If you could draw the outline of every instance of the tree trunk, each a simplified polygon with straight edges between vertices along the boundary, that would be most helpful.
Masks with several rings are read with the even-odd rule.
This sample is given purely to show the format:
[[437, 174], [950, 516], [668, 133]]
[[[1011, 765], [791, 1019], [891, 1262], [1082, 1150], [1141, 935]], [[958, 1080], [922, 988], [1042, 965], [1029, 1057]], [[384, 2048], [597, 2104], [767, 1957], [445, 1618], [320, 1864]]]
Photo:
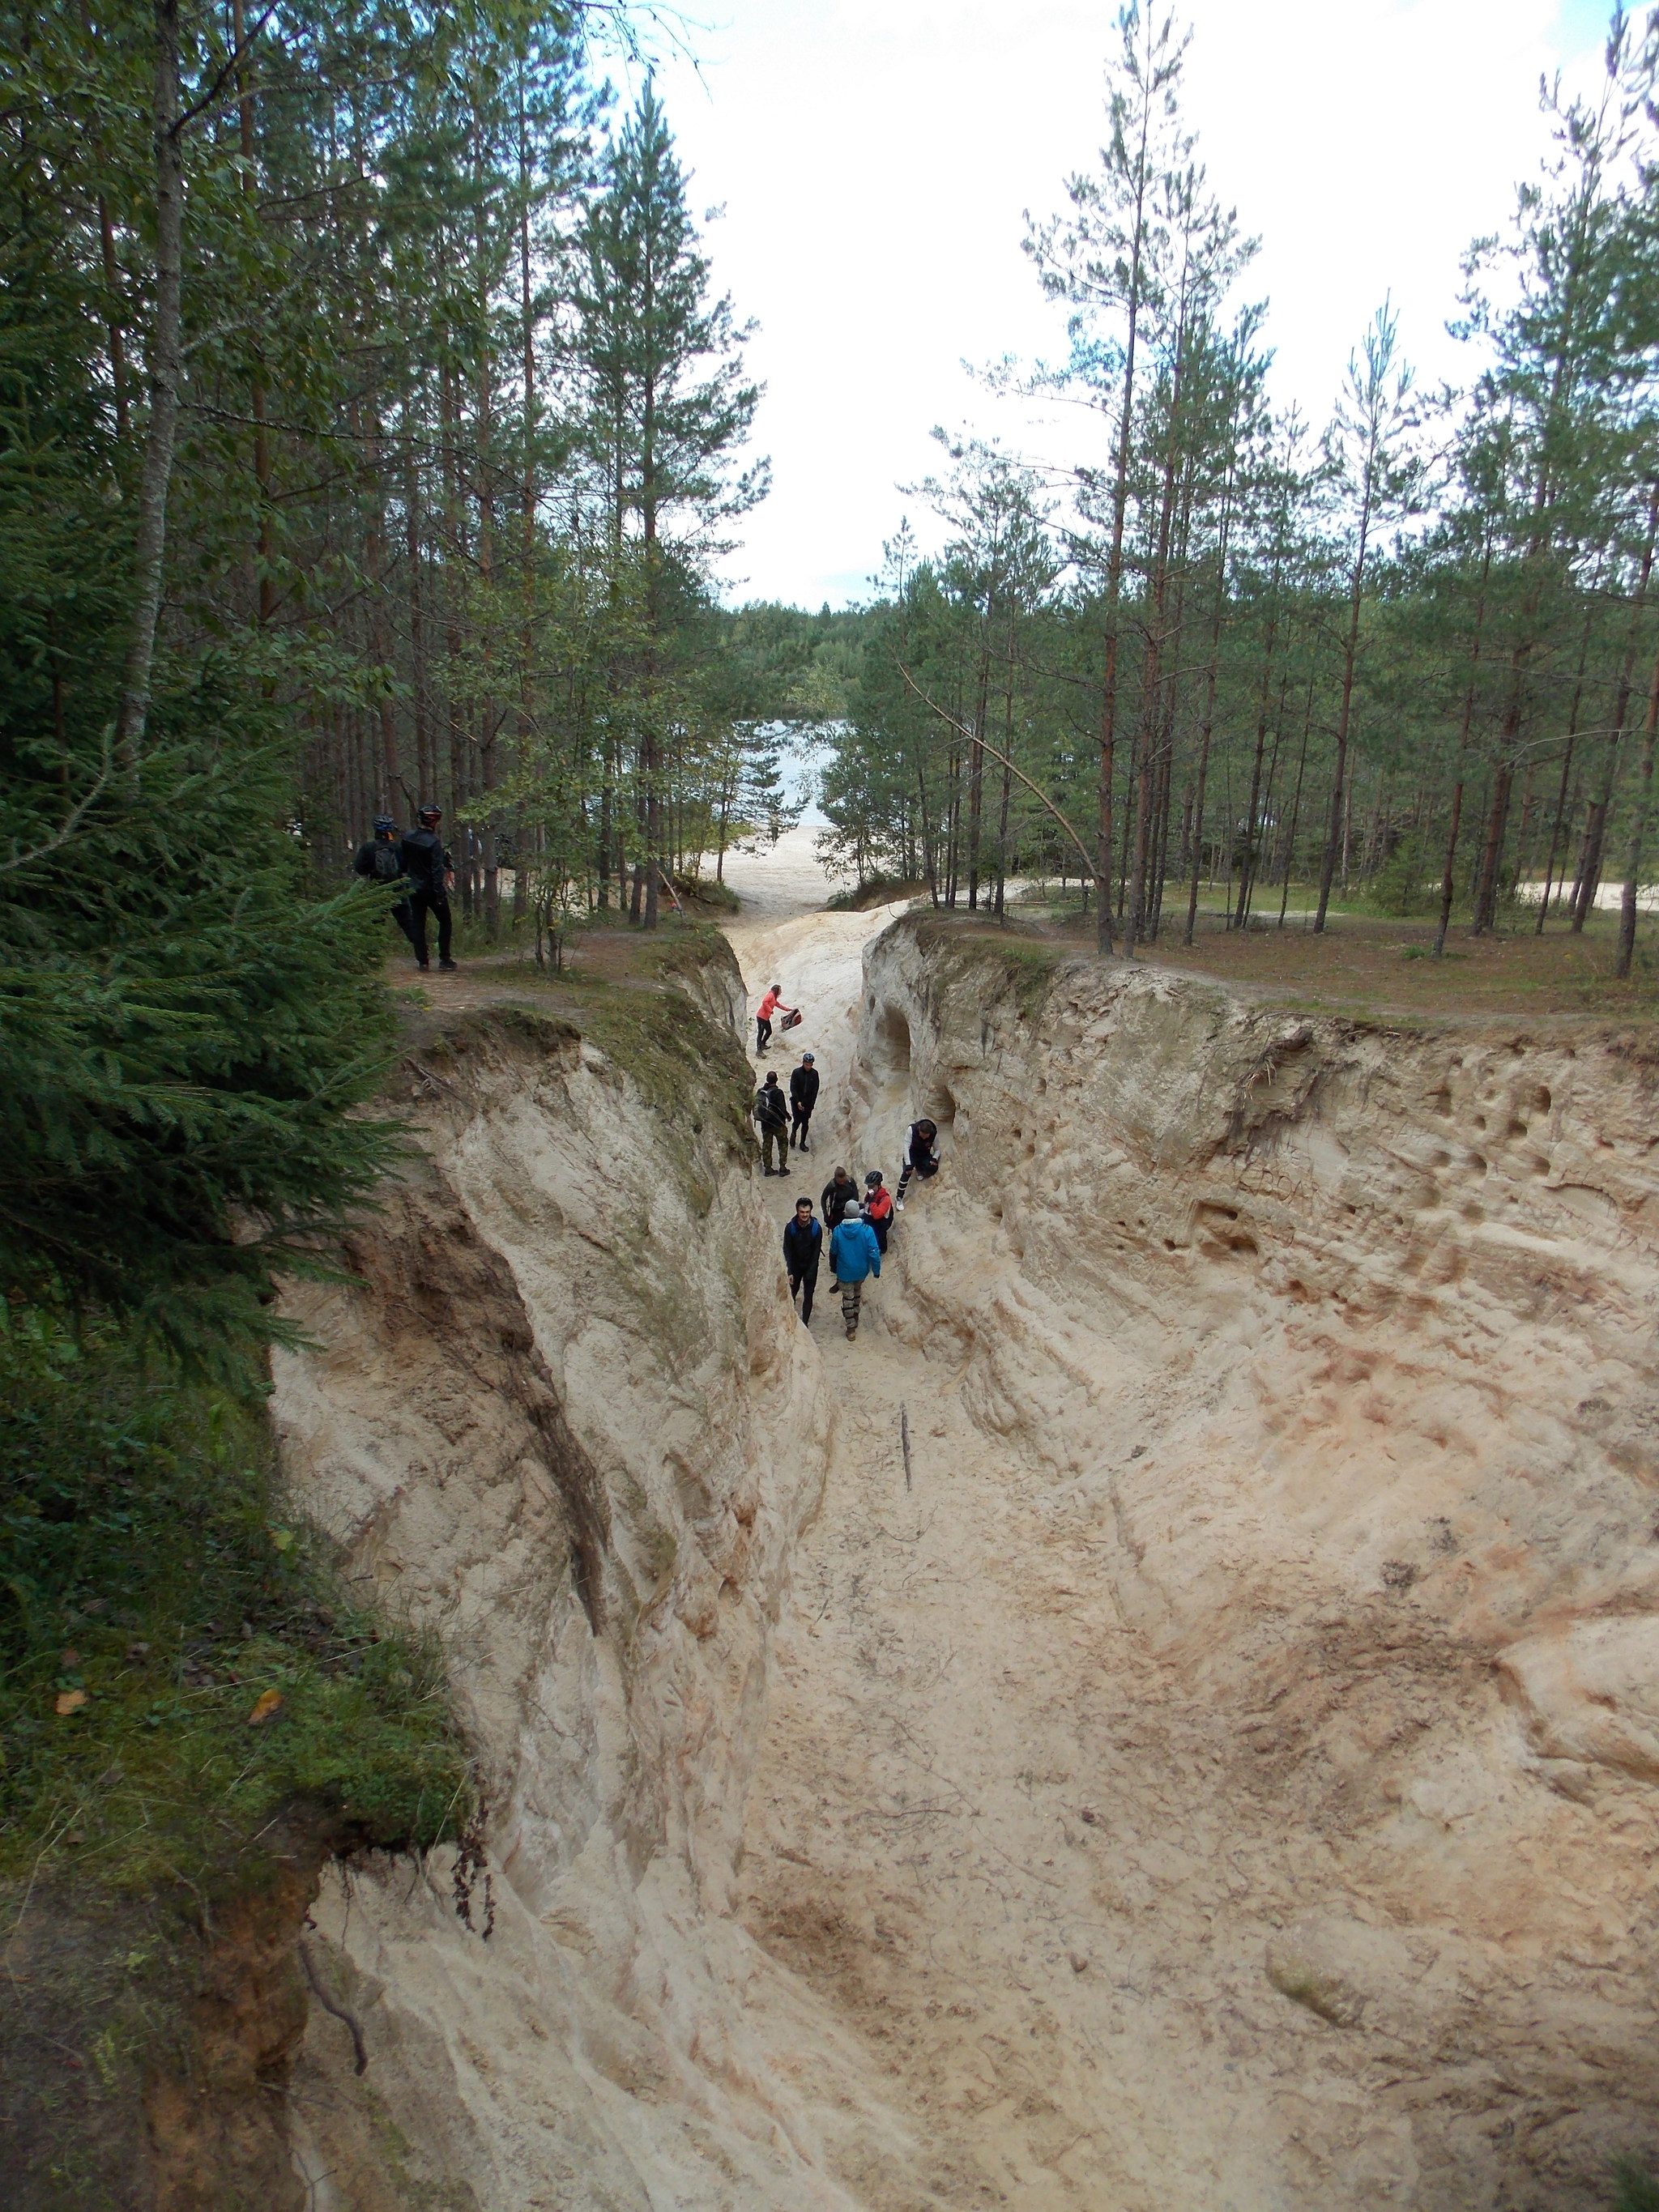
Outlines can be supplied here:
[[1614, 975], [1621, 979], [1629, 976], [1633, 957], [1644, 846], [1651, 797], [1656, 736], [1659, 732], [1659, 661], [1656, 661], [1644, 730], [1643, 745], [1633, 800], [1632, 826], [1623, 885]]
[[114, 756], [117, 766], [128, 776], [137, 771], [147, 726], [155, 642], [163, 592], [167, 507], [178, 425], [181, 374], [182, 250], [185, 180], [180, 117], [179, 0], [154, 0], [155, 81], [153, 120], [156, 239], [155, 307], [149, 368], [149, 413], [137, 506], [132, 608], [115, 732]]

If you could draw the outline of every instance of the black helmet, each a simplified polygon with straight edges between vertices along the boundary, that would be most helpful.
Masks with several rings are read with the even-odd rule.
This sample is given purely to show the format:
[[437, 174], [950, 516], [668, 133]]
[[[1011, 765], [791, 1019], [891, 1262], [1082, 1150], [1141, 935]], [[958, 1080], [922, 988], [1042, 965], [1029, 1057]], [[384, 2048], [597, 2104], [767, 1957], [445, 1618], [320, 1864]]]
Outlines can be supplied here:
[[395, 832], [397, 826], [395, 819], [388, 816], [382, 815], [374, 817], [373, 827], [376, 835], [384, 835]]
[[442, 818], [442, 810], [435, 806], [429, 805], [421, 807], [417, 811], [417, 818], [423, 825], [431, 826]]
[[872, 1170], [866, 1173], [865, 1182], [866, 1188], [872, 1188], [881, 1185], [884, 1180], [882, 1171]]

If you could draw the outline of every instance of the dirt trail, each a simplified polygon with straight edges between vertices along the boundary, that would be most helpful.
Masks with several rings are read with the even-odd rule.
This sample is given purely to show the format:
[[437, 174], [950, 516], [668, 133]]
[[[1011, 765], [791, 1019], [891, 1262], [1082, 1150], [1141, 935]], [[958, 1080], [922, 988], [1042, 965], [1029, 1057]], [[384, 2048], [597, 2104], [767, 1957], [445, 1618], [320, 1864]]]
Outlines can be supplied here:
[[[1041, 2212], [1162, 2212], [1162, 2207], [1510, 2212], [1605, 2203], [1610, 2158], [1645, 2146], [1653, 2094], [1648, 1711], [1658, 1632], [1644, 1483], [1659, 1479], [1644, 1318], [1652, 1309], [1649, 1244], [1629, 1225], [1649, 1204], [1646, 1076], [1615, 1051], [1316, 1034], [1149, 971], [1081, 971], [1065, 982], [921, 929], [884, 940], [863, 992], [859, 957], [890, 916], [791, 914], [778, 869], [766, 909], [732, 932], [748, 981], [810, 1006], [830, 1095], [813, 1192], [834, 1159], [894, 1171], [906, 1113], [940, 1117], [946, 1171], [913, 1197], [852, 1346], [830, 1295], [812, 1322], [834, 1413], [823, 1505], [795, 1550], [763, 1746], [749, 1800], [740, 1912], [752, 1935], [854, 2029], [916, 2130], [918, 2157], [838, 2173], [872, 2212], [1000, 2202]], [[798, 1186], [763, 1185], [777, 1222]]]
[[[1237, 2070], [1151, 1942], [1133, 1953], [1108, 1931], [1101, 1885], [1152, 1894], [1150, 1877], [1124, 1854], [1138, 1796], [1158, 1801], [1144, 1816], [1157, 1881], [1187, 1878], [1196, 1864], [1152, 1831], [1200, 1849], [1206, 1822], [1202, 1744], [1183, 1746], [1188, 1771], [1120, 1701], [1134, 1660], [1084, 1543], [1060, 1540], [1041, 1509], [1048, 1476], [968, 1417], [954, 1362], [904, 1341], [890, 1323], [903, 1298], [905, 1230], [952, 1203], [944, 1182], [912, 1200], [854, 1345], [847, 1344], [826, 1266], [812, 1324], [836, 1413], [824, 1502], [793, 1565], [793, 1602], [781, 1625], [770, 1723], [750, 1799], [744, 1917], [765, 1948], [832, 2002], [886, 2063], [931, 2152], [926, 2171], [848, 2175], [871, 2206], [1007, 2201], [1028, 2207], [1127, 2205], [1183, 2176], [1206, 2193], [1215, 2178], [1208, 2132], [1179, 2108]], [[766, 908], [729, 930], [753, 997], [774, 979], [811, 1011], [799, 1035], [825, 1072], [825, 1128], [809, 1176], [775, 1184], [768, 1208], [781, 1226], [798, 1187], [817, 1191], [834, 1162], [897, 1174], [888, 1114], [868, 1159], [846, 1091], [864, 947], [898, 909], [848, 915], [787, 910], [822, 890], [807, 867], [774, 864]], [[1261, 2174], [1243, 2201], [1273, 2203], [1273, 2182]], [[1112, 1867], [1100, 1847], [1111, 1806]], [[1115, 1696], [1102, 1696], [1103, 1645]], [[1238, 1978], [1261, 1982], [1255, 1957]]]

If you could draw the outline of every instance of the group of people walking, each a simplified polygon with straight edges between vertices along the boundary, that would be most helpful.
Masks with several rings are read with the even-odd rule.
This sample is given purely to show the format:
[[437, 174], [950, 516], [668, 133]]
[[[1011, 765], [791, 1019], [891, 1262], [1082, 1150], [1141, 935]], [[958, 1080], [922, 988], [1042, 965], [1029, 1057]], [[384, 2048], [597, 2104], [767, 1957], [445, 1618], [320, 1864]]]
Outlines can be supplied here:
[[[847, 1339], [856, 1336], [865, 1284], [879, 1276], [891, 1226], [914, 1178], [931, 1179], [940, 1166], [937, 1125], [925, 1115], [910, 1125], [896, 1194], [888, 1189], [881, 1170], [868, 1171], [861, 1188], [844, 1167], [837, 1165], [819, 1196], [817, 1213], [809, 1194], [800, 1195], [783, 1232], [782, 1250], [793, 1299], [799, 1299], [801, 1322], [810, 1324], [817, 1279], [827, 1244], [833, 1279], [839, 1288]], [[805, 1052], [784, 1090], [775, 1070], [768, 1071], [755, 1096], [752, 1112], [759, 1128], [765, 1176], [787, 1175], [789, 1151], [810, 1152], [810, 1126], [821, 1087], [813, 1054]], [[801, 1020], [799, 1010], [784, 1005], [781, 983], [769, 986], [757, 1012], [757, 1054], [765, 1054], [777, 1014], [787, 1028]]]
[[418, 809], [415, 828], [401, 832], [392, 817], [375, 817], [373, 837], [360, 848], [353, 863], [353, 872], [369, 883], [406, 886], [392, 911], [392, 917], [409, 941], [421, 971], [429, 969], [427, 917], [435, 921], [439, 970], [453, 971], [457, 964], [451, 956], [453, 921], [448, 893], [454, 884], [451, 856], [441, 836], [441, 811], [434, 805]]
[[[879, 1276], [895, 1217], [904, 1203], [887, 1188], [882, 1170], [867, 1171], [861, 1188], [844, 1166], [837, 1165], [820, 1194], [817, 1215], [810, 1195], [801, 1194], [783, 1231], [782, 1249], [793, 1299], [799, 1298], [801, 1321], [809, 1326], [826, 1237], [832, 1278], [840, 1291], [844, 1330], [849, 1342], [856, 1336], [866, 1281]], [[901, 1194], [915, 1175], [928, 1179], [939, 1169], [936, 1125], [924, 1118], [911, 1125], [900, 1185]]]
[[787, 1153], [791, 1148], [808, 1152], [810, 1124], [821, 1085], [812, 1053], [804, 1053], [801, 1062], [791, 1073], [787, 1094], [780, 1085], [775, 1071], [769, 1071], [756, 1096], [753, 1114], [760, 1130], [764, 1171], [767, 1176], [787, 1174]]
[[[810, 1194], [799, 1195], [782, 1235], [782, 1252], [793, 1299], [799, 1299], [802, 1322], [810, 1325], [819, 1273], [827, 1245], [832, 1279], [840, 1291], [843, 1325], [848, 1340], [856, 1337], [866, 1282], [879, 1277], [891, 1227], [913, 1176], [932, 1177], [939, 1165], [937, 1127], [925, 1117], [911, 1124], [896, 1200], [878, 1170], [866, 1173], [862, 1189], [844, 1166], [836, 1165], [820, 1194], [816, 1212]], [[755, 1096], [754, 1115], [760, 1127], [765, 1175], [786, 1174], [788, 1149], [809, 1150], [808, 1130], [820, 1083], [811, 1053], [792, 1074], [787, 1097], [772, 1070]]]

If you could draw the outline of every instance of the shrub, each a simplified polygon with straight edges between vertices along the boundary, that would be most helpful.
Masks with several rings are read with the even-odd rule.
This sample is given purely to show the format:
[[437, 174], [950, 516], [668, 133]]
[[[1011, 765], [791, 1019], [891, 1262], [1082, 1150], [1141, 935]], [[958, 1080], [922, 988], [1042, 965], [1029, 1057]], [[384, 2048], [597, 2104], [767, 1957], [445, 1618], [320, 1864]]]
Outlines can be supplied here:
[[465, 1763], [432, 1642], [376, 1620], [337, 1579], [323, 1540], [283, 1510], [261, 1414], [245, 1398], [140, 1370], [107, 1325], [71, 1337], [52, 1314], [14, 1307], [0, 1322], [0, 1389], [8, 1407], [0, 1453], [0, 1875], [57, 1871], [129, 1894], [222, 1876], [277, 1811], [296, 1802], [336, 1817], [365, 1844], [426, 1846], [456, 1831], [466, 1811]]

